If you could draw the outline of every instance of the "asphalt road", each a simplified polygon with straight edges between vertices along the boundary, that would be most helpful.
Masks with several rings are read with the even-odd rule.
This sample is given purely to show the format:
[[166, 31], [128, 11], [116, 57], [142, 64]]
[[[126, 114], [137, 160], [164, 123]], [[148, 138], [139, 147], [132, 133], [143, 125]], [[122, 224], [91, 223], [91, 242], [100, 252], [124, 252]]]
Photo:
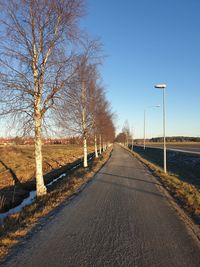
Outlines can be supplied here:
[[[182, 144], [184, 145], [179, 145], [167, 144], [167, 150], [176, 151], [186, 153], [188, 153], [200, 155], [200, 145], [189, 145], [185, 144], [187, 145]], [[146, 147], [150, 147], [159, 148], [163, 149], [163, 145], [161, 144], [149, 144], [151, 145], [146, 145]]]
[[147, 266], [172, 267], [179, 266], [196, 267], [200, 267], [200, 248], [199, 243], [185, 225], [167, 199], [158, 189], [156, 185], [157, 182], [147, 169], [127, 152], [118, 146], [115, 146], [112, 156], [108, 162], [101, 170], [94, 179], [79, 196], [75, 197], [72, 201], [56, 211], [53, 216], [48, 216], [43, 225], [39, 225], [37, 231], [33, 234], [20, 246], [13, 250], [11, 255], [3, 266], [25, 266], [23, 267], [32, 266], [71, 266], [69, 267], [88, 266], [111, 266], [118, 267], [139, 266], [143, 267]]

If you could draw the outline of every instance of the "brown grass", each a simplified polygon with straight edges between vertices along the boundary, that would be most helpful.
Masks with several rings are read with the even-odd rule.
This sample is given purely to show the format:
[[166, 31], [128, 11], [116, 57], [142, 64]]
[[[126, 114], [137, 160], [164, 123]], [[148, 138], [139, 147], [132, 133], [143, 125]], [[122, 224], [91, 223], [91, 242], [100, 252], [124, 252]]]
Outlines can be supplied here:
[[[12, 146], [0, 147], [0, 212], [5, 211], [12, 207], [16, 206], [21, 202], [23, 198], [27, 196], [30, 190], [34, 190], [35, 172], [34, 147], [33, 145], [14, 145]], [[43, 145], [43, 169], [44, 175], [56, 169], [66, 166], [71, 163], [82, 157], [82, 147], [79, 145]], [[92, 145], [88, 150], [89, 153], [94, 151]]]
[[112, 150], [111, 146], [102, 156], [90, 163], [87, 169], [82, 168], [82, 167], [78, 169], [71, 174], [65, 177], [57, 183], [52, 186], [50, 192], [45, 196], [36, 200], [34, 203], [24, 208], [22, 212], [12, 215], [5, 219], [4, 224], [0, 226], [0, 233], [1, 237], [0, 242], [0, 256], [2, 260], [5, 257], [12, 246], [20, 242], [21, 238], [31, 231], [35, 225], [37, 221], [57, 207], [62, 203], [68, 199], [82, 190], [86, 184], [92, 179], [94, 175], [104, 164], [108, 159]]
[[[12, 146], [0, 147], [0, 190], [4, 187], [13, 186], [13, 174], [7, 169], [11, 169], [15, 174], [19, 182], [23, 183], [31, 179], [35, 176], [34, 145], [14, 145]], [[45, 174], [51, 170], [65, 165], [74, 161], [81, 157], [82, 157], [82, 147], [78, 145], [43, 145], [43, 170]], [[89, 153], [93, 151], [93, 147], [89, 147]]]

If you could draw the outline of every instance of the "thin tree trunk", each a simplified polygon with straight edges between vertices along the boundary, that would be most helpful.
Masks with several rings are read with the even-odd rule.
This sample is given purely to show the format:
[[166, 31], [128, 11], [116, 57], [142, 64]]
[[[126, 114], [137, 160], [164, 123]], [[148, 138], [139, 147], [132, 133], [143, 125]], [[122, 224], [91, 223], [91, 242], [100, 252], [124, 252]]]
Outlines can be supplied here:
[[37, 195], [38, 197], [41, 196], [45, 195], [47, 192], [46, 186], [44, 184], [43, 174], [42, 161], [42, 150], [41, 131], [41, 115], [39, 110], [38, 108], [35, 112], [35, 155], [36, 173], [36, 183]]
[[98, 158], [98, 154], [97, 145], [97, 140], [96, 135], [95, 133], [94, 140], [95, 153], [95, 157]]
[[99, 150], [101, 152], [99, 152], [101, 156], [102, 152], [101, 139], [101, 135], [99, 135]]
[[39, 75], [38, 70], [36, 67], [35, 61], [36, 55], [36, 48], [35, 39], [34, 41], [34, 59], [32, 64], [34, 79], [35, 92], [34, 101], [34, 112], [35, 132], [35, 136], [34, 140], [35, 144], [35, 155], [36, 175], [36, 188], [37, 196], [39, 197], [44, 195], [48, 192], [44, 184], [43, 174], [42, 161], [42, 142], [41, 138], [42, 138], [41, 130], [42, 124], [41, 103], [42, 97], [41, 98], [42, 84], [42, 76], [39, 83]]
[[83, 145], [84, 155], [84, 162], [83, 166], [86, 167], [88, 167], [87, 156], [87, 139], [84, 135], [83, 141]]
[[82, 123], [83, 139], [83, 150], [84, 158], [84, 162], [83, 166], [86, 167], [88, 166], [87, 157], [87, 144], [86, 129], [85, 112], [86, 112], [85, 109], [85, 85], [83, 80], [82, 82], [82, 94], [81, 98], [82, 102]]

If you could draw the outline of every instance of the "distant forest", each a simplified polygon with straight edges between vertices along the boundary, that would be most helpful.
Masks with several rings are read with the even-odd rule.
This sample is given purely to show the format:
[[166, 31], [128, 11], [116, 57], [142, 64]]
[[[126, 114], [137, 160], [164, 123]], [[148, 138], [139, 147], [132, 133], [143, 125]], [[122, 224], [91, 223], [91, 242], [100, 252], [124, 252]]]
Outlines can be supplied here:
[[[200, 142], [200, 137], [189, 137], [179, 136], [175, 136], [173, 137], [166, 137], [166, 142]], [[152, 138], [147, 141], [151, 142], [162, 142], [163, 140], [163, 138], [161, 137], [155, 137], [157, 138]]]
[[[166, 142], [200, 142], [200, 137], [189, 137], [179, 136], [175, 136], [173, 137], [166, 137]], [[163, 142], [163, 137], [154, 137], [156, 138], [146, 139], [146, 142]], [[134, 142], [139, 144], [143, 143], [143, 139], [134, 139]]]
[[[166, 137], [166, 142], [200, 142], [200, 137], [193, 137], [177, 136], [173, 136], [171, 137]], [[128, 139], [130, 143], [130, 141], [132, 138], [130, 134], [127, 134], [123, 132], [122, 132], [118, 134], [115, 139], [115, 142], [127, 142], [127, 138]], [[157, 137], [149, 139], [146, 138], [146, 142], [163, 142], [163, 137]], [[134, 139], [134, 142], [138, 143], [142, 143], [144, 139], [142, 138], [140, 139]]]

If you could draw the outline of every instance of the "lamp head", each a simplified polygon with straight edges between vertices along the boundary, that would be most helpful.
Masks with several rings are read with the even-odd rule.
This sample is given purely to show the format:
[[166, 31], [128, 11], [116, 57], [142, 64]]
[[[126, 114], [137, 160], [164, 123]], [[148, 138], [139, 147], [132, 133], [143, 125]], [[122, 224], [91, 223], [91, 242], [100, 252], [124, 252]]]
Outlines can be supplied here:
[[158, 84], [154, 86], [155, 88], [159, 89], [163, 89], [167, 87], [166, 84]]

